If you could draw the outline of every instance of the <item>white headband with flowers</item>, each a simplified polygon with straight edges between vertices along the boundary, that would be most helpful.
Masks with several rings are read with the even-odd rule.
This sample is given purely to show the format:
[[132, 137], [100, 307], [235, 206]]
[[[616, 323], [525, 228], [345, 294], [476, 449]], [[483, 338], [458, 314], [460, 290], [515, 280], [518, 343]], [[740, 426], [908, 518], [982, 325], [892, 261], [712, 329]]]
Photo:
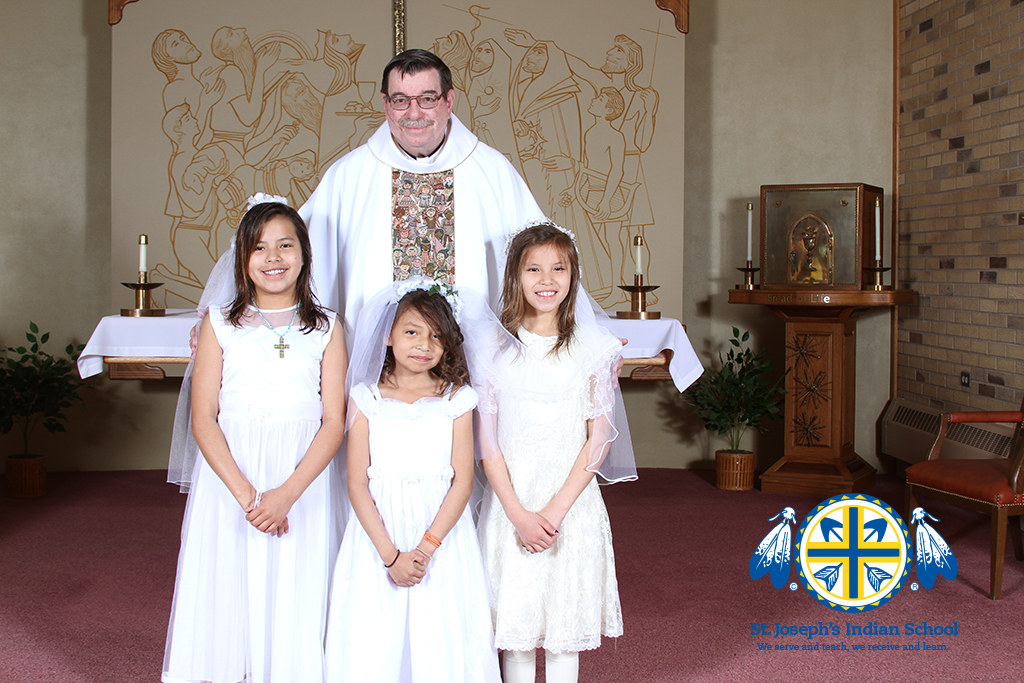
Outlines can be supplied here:
[[288, 198], [259, 192], [251, 196], [247, 200], [247, 211], [252, 209], [254, 206], [265, 203], [280, 203], [289, 206]]
[[504, 253], [507, 258], [509, 251], [512, 242], [519, 234], [527, 229], [543, 225], [552, 227], [567, 235], [572, 241], [574, 246], [577, 246], [576, 238], [573, 232], [555, 223], [547, 218], [533, 219], [509, 233], [505, 244]]
[[431, 294], [439, 294], [443, 296], [451, 308], [456, 322], [461, 323], [462, 302], [458, 295], [458, 291], [447, 283], [427, 278], [415, 278], [400, 282], [395, 289], [393, 297], [393, 303], [397, 303], [408, 293], [415, 290], [423, 290]]

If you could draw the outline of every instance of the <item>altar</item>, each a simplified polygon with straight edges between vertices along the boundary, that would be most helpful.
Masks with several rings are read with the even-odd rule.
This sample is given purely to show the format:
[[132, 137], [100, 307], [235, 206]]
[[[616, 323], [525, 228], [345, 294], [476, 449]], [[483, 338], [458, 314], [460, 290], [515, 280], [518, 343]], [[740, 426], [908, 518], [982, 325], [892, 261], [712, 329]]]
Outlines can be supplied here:
[[[198, 320], [195, 309], [169, 309], [164, 316], [135, 318], [115, 315], [102, 317], [77, 361], [82, 379], [102, 373], [106, 364], [111, 379], [164, 379], [167, 375], [162, 366], [186, 365], [190, 357], [189, 339], [191, 330]], [[701, 375], [703, 369], [680, 322], [674, 319], [634, 320], [611, 318], [605, 324], [613, 334], [629, 341], [622, 351], [628, 378], [639, 380], [671, 380], [679, 391], [683, 391]]]

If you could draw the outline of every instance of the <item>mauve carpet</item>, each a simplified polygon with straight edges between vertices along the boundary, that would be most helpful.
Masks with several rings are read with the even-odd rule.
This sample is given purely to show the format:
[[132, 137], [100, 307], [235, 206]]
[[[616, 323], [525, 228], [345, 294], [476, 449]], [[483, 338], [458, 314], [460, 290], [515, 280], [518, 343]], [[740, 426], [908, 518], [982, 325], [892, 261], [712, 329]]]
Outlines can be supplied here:
[[[612, 521], [626, 635], [581, 656], [580, 681], [642, 683], [685, 681], [936, 681], [1016, 681], [1024, 600], [1024, 565], [1015, 561], [1008, 542], [1002, 601], [989, 601], [989, 523], [986, 517], [932, 502], [925, 507], [942, 522], [932, 523], [950, 544], [958, 559], [959, 575], [953, 582], [940, 578], [931, 591], [903, 589], [883, 607], [861, 614], [840, 613], [817, 603], [806, 590], [773, 589], [767, 577], [751, 582], [747, 567], [752, 550], [775, 523], [766, 521], [787, 506], [795, 508], [799, 522], [819, 500], [752, 491], [730, 492], [716, 490], [707, 471], [641, 469], [640, 481], [603, 488]], [[0, 682], [158, 682], [173, 587], [179, 531], [185, 499], [158, 471], [51, 474], [47, 497], [29, 500], [0, 498]], [[751, 624], [807, 626], [821, 623], [840, 627], [840, 636], [754, 636]], [[902, 508], [902, 482], [893, 477], [883, 477], [869, 494]], [[757, 642], [777, 644], [846, 644], [847, 651], [760, 651]], [[947, 651], [852, 650], [852, 645], [914, 644], [920, 641], [947, 646]], [[846, 623], [865, 629], [871, 623], [899, 626], [898, 636], [846, 636]], [[905, 634], [905, 623], [957, 626], [957, 635], [919, 636]]]

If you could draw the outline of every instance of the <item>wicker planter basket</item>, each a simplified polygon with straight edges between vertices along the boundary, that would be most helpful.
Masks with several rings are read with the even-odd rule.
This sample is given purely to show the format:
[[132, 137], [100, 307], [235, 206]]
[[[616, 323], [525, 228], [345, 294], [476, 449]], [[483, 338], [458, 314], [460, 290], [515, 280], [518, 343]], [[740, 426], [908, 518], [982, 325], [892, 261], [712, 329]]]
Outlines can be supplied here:
[[754, 487], [754, 453], [750, 451], [740, 451], [718, 450], [716, 454], [716, 488], [734, 491], [749, 490]]
[[12, 455], [6, 457], [5, 491], [9, 497], [23, 498], [40, 497], [45, 495], [46, 477], [46, 468], [44, 455]]

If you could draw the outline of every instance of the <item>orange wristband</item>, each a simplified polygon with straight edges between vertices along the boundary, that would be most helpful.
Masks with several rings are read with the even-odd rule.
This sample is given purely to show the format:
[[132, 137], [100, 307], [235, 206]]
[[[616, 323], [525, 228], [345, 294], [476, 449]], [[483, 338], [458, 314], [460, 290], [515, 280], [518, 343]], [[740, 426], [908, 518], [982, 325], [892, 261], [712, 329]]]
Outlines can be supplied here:
[[426, 532], [423, 538], [425, 540], [436, 548], [440, 547], [442, 543], [440, 539], [428, 532]]

